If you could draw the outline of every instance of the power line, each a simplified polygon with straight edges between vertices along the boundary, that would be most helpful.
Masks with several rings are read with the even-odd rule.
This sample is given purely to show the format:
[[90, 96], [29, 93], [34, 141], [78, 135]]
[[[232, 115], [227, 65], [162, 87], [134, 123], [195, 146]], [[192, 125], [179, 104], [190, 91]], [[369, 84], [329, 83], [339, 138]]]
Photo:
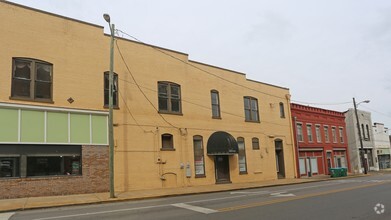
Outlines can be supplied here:
[[161, 118], [168, 124], [173, 127], [179, 129], [179, 128], [175, 126], [168, 121], [160, 114], [158, 110], [151, 101], [146, 95], [138, 84], [132, 73], [132, 72], [129, 67], [125, 60], [119, 47], [117, 41], [116, 42], [116, 46], [119, 52], [121, 58], [124, 63], [126, 68], [128, 71], [128, 72], [132, 78], [135, 84], [139, 90], [143, 95], [145, 98], [149, 103], [156, 111]]

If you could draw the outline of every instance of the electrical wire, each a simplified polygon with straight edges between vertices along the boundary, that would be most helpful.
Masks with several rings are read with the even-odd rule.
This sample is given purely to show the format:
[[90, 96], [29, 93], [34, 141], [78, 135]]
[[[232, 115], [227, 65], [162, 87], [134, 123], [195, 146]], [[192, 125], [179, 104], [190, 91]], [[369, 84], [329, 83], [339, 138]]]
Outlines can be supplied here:
[[146, 95], [137, 82], [133, 74], [125, 60], [116, 40], [116, 46], [117, 48], [121, 58], [124, 63], [126, 68], [128, 72], [132, 78], [135, 84], [141, 93], [142, 93], [145, 98], [149, 103], [156, 111], [161, 118], [168, 124], [173, 127], [179, 129], [179, 128], [175, 126], [164, 118], [159, 112], [158, 110], [151, 101]]

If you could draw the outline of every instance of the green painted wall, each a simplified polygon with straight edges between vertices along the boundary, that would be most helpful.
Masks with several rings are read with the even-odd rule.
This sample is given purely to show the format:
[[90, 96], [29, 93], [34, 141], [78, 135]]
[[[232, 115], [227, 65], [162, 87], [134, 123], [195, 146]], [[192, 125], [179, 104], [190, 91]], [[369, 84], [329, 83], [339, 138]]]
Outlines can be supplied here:
[[92, 139], [93, 143], [104, 144], [108, 143], [107, 136], [108, 133], [107, 128], [107, 117], [105, 117], [93, 115], [92, 118]]
[[[21, 109], [20, 123], [19, 120], [19, 109], [5, 108], [0, 108], [0, 143], [48, 143], [65, 144], [71, 143], [80, 144], [102, 144], [107, 145], [108, 141], [107, 136], [108, 132], [107, 127], [107, 115], [94, 115], [71, 112], [46, 111], [46, 126], [45, 124], [45, 110], [33, 110]], [[18, 139], [18, 134], [20, 130], [20, 142]], [[46, 127], [46, 142], [45, 141], [45, 125]]]
[[20, 126], [21, 134], [21, 142], [44, 142], [44, 135], [45, 135], [44, 131], [45, 127], [44, 122], [44, 112], [41, 111], [23, 110], [21, 112], [21, 128]]
[[18, 140], [18, 112], [17, 110], [9, 109], [0, 109], [0, 142], [17, 142]]
[[85, 114], [79, 114], [71, 113], [70, 117], [71, 135], [71, 143], [90, 143], [90, 116]]
[[48, 112], [47, 115], [47, 142], [50, 143], [68, 143], [68, 113]]

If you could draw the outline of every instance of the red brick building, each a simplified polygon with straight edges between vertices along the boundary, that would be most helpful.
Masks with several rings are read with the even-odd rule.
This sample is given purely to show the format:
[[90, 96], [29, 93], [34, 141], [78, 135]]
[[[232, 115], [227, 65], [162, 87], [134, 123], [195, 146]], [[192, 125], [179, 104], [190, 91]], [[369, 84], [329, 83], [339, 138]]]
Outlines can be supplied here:
[[346, 132], [345, 117], [343, 113], [319, 108], [291, 103], [291, 108], [295, 141], [295, 147], [297, 158], [297, 171], [299, 177], [319, 175], [329, 175], [329, 168], [342, 167], [346, 167], [350, 172], [350, 167], [348, 153], [348, 144]]

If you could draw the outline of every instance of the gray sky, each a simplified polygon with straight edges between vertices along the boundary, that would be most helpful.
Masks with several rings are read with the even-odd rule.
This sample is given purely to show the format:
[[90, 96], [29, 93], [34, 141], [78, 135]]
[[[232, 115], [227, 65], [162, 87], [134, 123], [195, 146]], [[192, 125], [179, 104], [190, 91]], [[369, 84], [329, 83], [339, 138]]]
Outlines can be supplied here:
[[[372, 122], [380, 122], [391, 128], [391, 0], [329, 0], [325, 1], [303, 0], [244, 0], [240, 1], [226, 0], [200, 0], [194, 1], [172, 0], [161, 1], [141, 0], [113, 1], [93, 0], [11, 0], [13, 2], [65, 16], [104, 26], [108, 26], [102, 18], [102, 13], [109, 13], [117, 28], [136, 37], [144, 42], [189, 54], [189, 59], [246, 73], [247, 78], [290, 88], [293, 102], [304, 104], [311, 103], [318, 103], [323, 105], [310, 104], [313, 106], [340, 111], [344, 111], [353, 107], [352, 96], [358, 101], [369, 99], [372, 103], [359, 105], [360, 109], [372, 112]], [[345, 103], [337, 105], [324, 105], [324, 104]], [[107, 27], [104, 31], [109, 32]]]

